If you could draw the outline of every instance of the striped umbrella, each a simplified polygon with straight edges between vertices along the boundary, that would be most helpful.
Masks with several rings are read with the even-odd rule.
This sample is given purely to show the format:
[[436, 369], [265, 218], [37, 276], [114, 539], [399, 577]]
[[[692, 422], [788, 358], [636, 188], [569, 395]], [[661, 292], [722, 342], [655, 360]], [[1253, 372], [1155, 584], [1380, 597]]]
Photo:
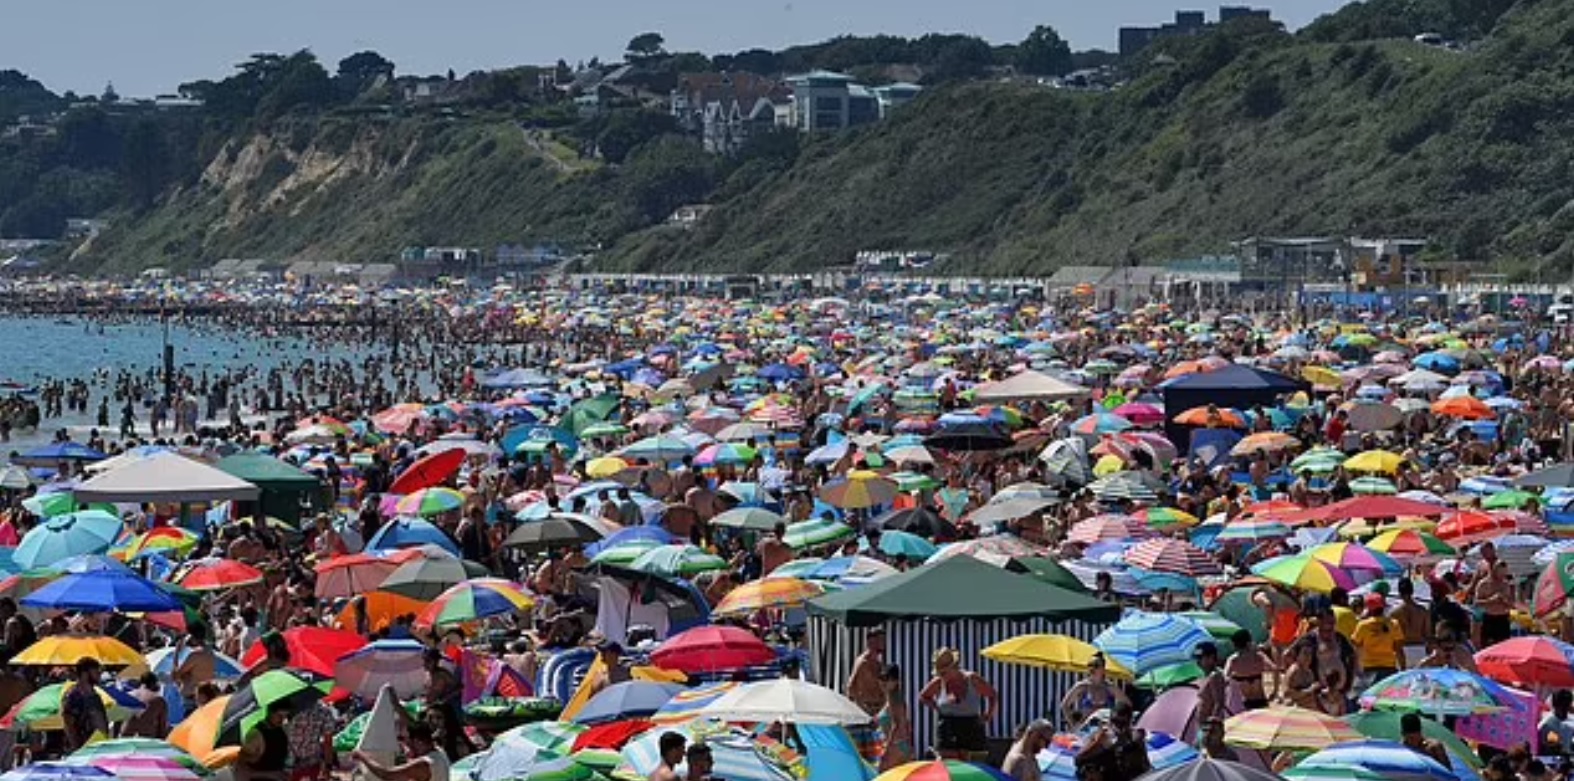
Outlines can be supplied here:
[[646, 554], [670, 544], [654, 539], [629, 539], [604, 549], [596, 553], [592, 558], [592, 563], [628, 566]]
[[689, 576], [705, 572], [726, 569], [728, 565], [727, 561], [692, 544], [658, 545], [642, 553], [628, 565], [630, 569], [665, 576]]
[[743, 444], [726, 442], [709, 445], [699, 452], [694, 459], [694, 464], [703, 467], [723, 465], [743, 466], [753, 462], [759, 456], [755, 449]]
[[1095, 437], [1122, 432], [1133, 427], [1133, 423], [1121, 415], [1104, 412], [1097, 412], [1078, 419], [1069, 425], [1072, 433]]
[[899, 492], [895, 483], [875, 472], [864, 470], [853, 470], [846, 478], [830, 483], [820, 489], [820, 497], [831, 505], [846, 509], [868, 508], [888, 504], [895, 499]]
[[533, 599], [515, 584], [499, 579], [475, 579], [452, 587], [439, 596], [417, 617], [416, 626], [424, 628], [446, 627], [498, 615], [506, 615], [532, 610], [535, 604]]
[[1329, 746], [1298, 762], [1297, 768], [1313, 769], [1324, 768], [1330, 771], [1341, 771], [1348, 775], [1352, 768], [1375, 774], [1386, 781], [1456, 781], [1456, 775], [1452, 769], [1441, 764], [1433, 758], [1397, 742], [1382, 740], [1362, 740]]
[[1292, 535], [1288, 525], [1269, 517], [1241, 517], [1227, 522], [1223, 530], [1214, 539], [1223, 542], [1256, 542], [1264, 540], [1285, 538]]
[[1197, 577], [1223, 574], [1222, 566], [1206, 552], [1189, 542], [1165, 538], [1142, 541], [1129, 550], [1124, 558], [1127, 563], [1151, 571]]
[[1292, 471], [1298, 474], [1305, 472], [1318, 475], [1329, 474], [1335, 471], [1347, 460], [1347, 456], [1339, 450], [1329, 447], [1315, 447], [1292, 460], [1290, 467]]
[[643, 439], [618, 451], [617, 455], [627, 459], [645, 459], [653, 462], [662, 463], [678, 460], [686, 456], [695, 454], [695, 449], [682, 439], [670, 434], [664, 434]]
[[1119, 622], [1100, 633], [1093, 641], [1093, 645], [1128, 669], [1139, 675], [1145, 672], [1162, 666], [1190, 661], [1195, 648], [1199, 643], [1211, 641], [1211, 636], [1194, 622], [1172, 615], [1133, 611], [1126, 614]]
[[955, 543], [950, 543], [940, 548], [924, 563], [931, 563], [959, 555], [965, 555], [1003, 567], [1012, 558], [1040, 557], [1048, 555], [1047, 550], [1012, 534], [996, 534]]
[[700, 710], [727, 692], [737, 687], [739, 683], [735, 681], [725, 681], [681, 691], [655, 712], [649, 720], [658, 725], [678, 724], [691, 721], [697, 717]]
[[850, 527], [837, 521], [821, 518], [813, 519], [788, 525], [784, 541], [792, 548], [799, 549], [829, 544], [856, 536], [856, 531]]
[[1366, 547], [1399, 560], [1410, 561], [1453, 556], [1457, 551], [1448, 543], [1431, 534], [1413, 529], [1393, 529], [1382, 533], [1367, 543]]
[[[630, 741], [622, 750], [623, 762], [618, 774], [648, 777], [661, 765], [659, 746], [660, 738], [669, 731], [681, 734], [690, 742], [703, 742], [712, 750], [713, 776], [731, 781], [795, 781], [800, 777], [807, 777], [807, 768], [799, 755], [767, 737], [755, 736], [733, 727], [705, 719], [697, 719], [681, 724], [675, 724], [652, 730]], [[681, 764], [677, 769], [679, 777], [687, 777], [687, 767]]]
[[174, 760], [160, 757], [102, 756], [90, 760], [87, 764], [112, 774], [114, 778], [124, 781], [198, 781], [201, 777], [198, 773]]
[[1346, 722], [1320, 712], [1291, 706], [1277, 705], [1267, 708], [1246, 711], [1225, 720], [1225, 741], [1231, 745], [1261, 750], [1318, 750], [1340, 743], [1360, 741], [1364, 737]]
[[1273, 582], [1293, 588], [1327, 594], [1337, 587], [1349, 590], [1355, 588], [1357, 584], [1345, 570], [1303, 554], [1295, 556], [1280, 556], [1260, 562], [1251, 568], [1253, 573]]
[[1157, 503], [1158, 497], [1152, 490], [1142, 484], [1134, 477], [1128, 477], [1131, 473], [1123, 472], [1098, 479], [1092, 483], [1088, 487], [1099, 500], [1108, 502], [1123, 501], [1146, 503]]
[[825, 587], [806, 579], [790, 578], [766, 578], [744, 584], [727, 593], [711, 612], [719, 616], [739, 616], [765, 608], [795, 608], [825, 592]]
[[394, 506], [399, 515], [406, 515], [427, 517], [457, 510], [463, 506], [465, 499], [464, 494], [449, 488], [436, 487], [421, 489], [400, 498]]
[[557, 721], [541, 721], [518, 726], [498, 734], [493, 743], [514, 743], [534, 747], [537, 751], [563, 756], [572, 753], [575, 739], [589, 728], [571, 722]]
[[1134, 539], [1147, 536], [1151, 533], [1143, 523], [1132, 516], [1116, 514], [1103, 514], [1075, 523], [1068, 534], [1068, 539], [1072, 542], [1091, 545], [1101, 541]]
[[1398, 491], [1397, 487], [1388, 479], [1372, 476], [1364, 476], [1350, 481], [1349, 488], [1355, 495], [1395, 495]]

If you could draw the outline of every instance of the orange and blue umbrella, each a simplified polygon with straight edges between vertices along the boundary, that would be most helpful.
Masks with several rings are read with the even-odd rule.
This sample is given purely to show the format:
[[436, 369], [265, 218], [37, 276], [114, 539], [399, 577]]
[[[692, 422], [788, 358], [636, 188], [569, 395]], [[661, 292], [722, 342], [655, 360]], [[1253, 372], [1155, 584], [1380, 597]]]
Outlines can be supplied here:
[[1133, 423], [1121, 415], [1105, 412], [1098, 412], [1083, 417], [1073, 422], [1070, 426], [1071, 433], [1089, 436], [1098, 436], [1117, 433], [1133, 428]]
[[658, 725], [683, 723], [698, 717], [701, 710], [712, 702], [739, 685], [737, 681], [723, 681], [717, 683], [684, 690], [674, 696], [648, 719]]
[[493, 616], [529, 611], [535, 606], [534, 600], [515, 584], [496, 579], [477, 579], [453, 586], [435, 599], [417, 619], [416, 624], [422, 627], [442, 627], [466, 623]]

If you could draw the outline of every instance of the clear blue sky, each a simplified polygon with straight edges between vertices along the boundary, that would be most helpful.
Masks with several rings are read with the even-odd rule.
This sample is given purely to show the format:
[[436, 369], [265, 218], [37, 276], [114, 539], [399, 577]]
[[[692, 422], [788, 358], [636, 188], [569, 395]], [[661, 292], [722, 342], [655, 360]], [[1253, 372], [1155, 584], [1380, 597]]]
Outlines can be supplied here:
[[[451, 0], [444, 2], [401, 0], [9, 0], [0, 27], [0, 67], [21, 69], [58, 91], [98, 92], [111, 80], [122, 95], [139, 97], [172, 91], [180, 82], [225, 75], [251, 52], [311, 49], [332, 69], [339, 57], [369, 47], [394, 60], [401, 73], [465, 72], [523, 64], [616, 58], [632, 35], [651, 29], [665, 34], [669, 50], [730, 51], [814, 42], [839, 34], [966, 32], [997, 42], [1019, 41], [1036, 23], [1051, 23], [1078, 48], [1114, 48], [1118, 26], [1155, 24], [1170, 18], [1175, 8], [1195, 8], [1216, 16], [1219, 1], [1203, 4], [1172, 0], [625, 0]], [[1233, 3], [1268, 8], [1293, 30], [1343, 4], [1345, 0], [1260, 0]]]

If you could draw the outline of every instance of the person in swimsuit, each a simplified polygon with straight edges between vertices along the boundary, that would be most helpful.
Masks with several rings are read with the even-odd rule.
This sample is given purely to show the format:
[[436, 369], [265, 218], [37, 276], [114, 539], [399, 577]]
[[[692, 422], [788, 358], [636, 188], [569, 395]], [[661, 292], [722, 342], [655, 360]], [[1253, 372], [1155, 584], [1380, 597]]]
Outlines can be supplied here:
[[915, 758], [915, 750], [910, 713], [902, 689], [901, 669], [895, 665], [889, 665], [882, 671], [881, 680], [886, 696], [885, 704], [876, 719], [879, 730], [885, 737], [884, 751], [877, 767], [882, 772], [909, 762]]
[[990, 684], [978, 674], [960, 667], [959, 651], [949, 648], [942, 648], [935, 652], [932, 663], [934, 673], [920, 694], [920, 702], [937, 711], [936, 738], [937, 752], [942, 759], [979, 761], [988, 754], [987, 724], [993, 720], [999, 705], [999, 696]]
[[1236, 689], [1245, 708], [1249, 710], [1266, 707], [1269, 703], [1264, 678], [1270, 672], [1275, 676], [1275, 688], [1277, 688], [1278, 668], [1269, 657], [1257, 648], [1249, 631], [1242, 628], [1231, 636], [1233, 651], [1225, 665], [1224, 671], [1230, 685]]
[[1107, 662], [1101, 653], [1096, 653], [1090, 658], [1087, 677], [1073, 686], [1067, 693], [1060, 704], [1060, 709], [1068, 726], [1074, 729], [1079, 728], [1085, 720], [1099, 710], [1111, 707], [1117, 702], [1129, 701], [1122, 690], [1107, 679]]

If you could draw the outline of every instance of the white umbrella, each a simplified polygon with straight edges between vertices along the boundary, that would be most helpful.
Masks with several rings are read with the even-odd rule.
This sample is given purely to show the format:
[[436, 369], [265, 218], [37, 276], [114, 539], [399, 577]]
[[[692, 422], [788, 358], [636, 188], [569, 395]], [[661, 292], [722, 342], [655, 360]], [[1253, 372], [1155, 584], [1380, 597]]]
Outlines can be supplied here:
[[795, 679], [774, 679], [766, 681], [744, 684], [726, 693], [702, 709], [699, 715], [732, 722], [770, 723], [779, 721], [788, 723], [814, 725], [866, 725], [871, 719], [864, 710], [841, 694], [822, 686]]
[[31, 476], [24, 467], [13, 465], [7, 465], [0, 473], [0, 489], [23, 490], [29, 487], [32, 483]]

